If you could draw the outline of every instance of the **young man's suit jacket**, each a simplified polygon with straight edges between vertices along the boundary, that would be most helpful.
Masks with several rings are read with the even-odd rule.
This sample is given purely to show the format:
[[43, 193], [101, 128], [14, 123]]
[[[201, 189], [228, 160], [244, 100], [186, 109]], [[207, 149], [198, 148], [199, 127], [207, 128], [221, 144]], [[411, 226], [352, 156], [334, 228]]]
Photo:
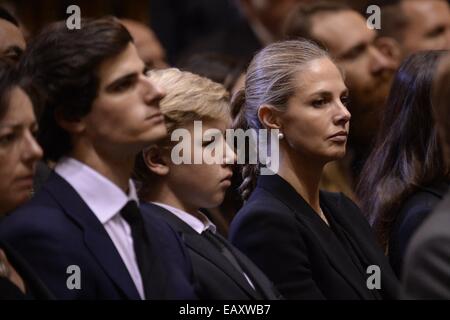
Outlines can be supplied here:
[[252, 299], [275, 299], [279, 298], [279, 294], [276, 290], [273, 285], [261, 271], [249, 259], [233, 246], [226, 239], [221, 238], [222, 241], [233, 254], [242, 269], [251, 280], [256, 290], [253, 289], [243, 275], [220, 252], [213, 244], [186, 223], [169, 211], [162, 207], [151, 203], [141, 203], [141, 210], [145, 215], [161, 217], [167, 221], [181, 236], [189, 252], [193, 267], [194, 275], [197, 285], [197, 291], [200, 298], [217, 300], [224, 299], [238, 299], [243, 300]]
[[[53, 172], [47, 181], [31, 201], [5, 218], [0, 225], [0, 239], [8, 243], [24, 257], [52, 292], [57, 299], [140, 299], [137, 289], [122, 259], [104, 227], [74, 189], [60, 176]], [[191, 265], [182, 243], [174, 231], [164, 221], [146, 214], [144, 219], [151, 246], [152, 275], [151, 294], [147, 299], [195, 299]], [[81, 289], [71, 289], [76, 282], [74, 271], [70, 271], [69, 266], [79, 267]], [[98, 189], [97, 194], [101, 197], [102, 191]]]

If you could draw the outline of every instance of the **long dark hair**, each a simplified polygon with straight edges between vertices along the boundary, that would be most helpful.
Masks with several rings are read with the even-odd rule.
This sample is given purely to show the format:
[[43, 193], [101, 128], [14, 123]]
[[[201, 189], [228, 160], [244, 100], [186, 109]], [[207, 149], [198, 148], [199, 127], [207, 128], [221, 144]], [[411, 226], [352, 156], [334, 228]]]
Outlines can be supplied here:
[[417, 191], [419, 186], [424, 186], [444, 180], [448, 175], [448, 169], [443, 160], [442, 150], [438, 140], [436, 127], [432, 115], [431, 89], [438, 58], [443, 55], [445, 51], [428, 51], [413, 54], [404, 61], [397, 72], [388, 98], [381, 125], [374, 148], [363, 168], [357, 188], [357, 192], [364, 212], [373, 226], [381, 244], [386, 248], [393, 223], [403, 202], [412, 194]]

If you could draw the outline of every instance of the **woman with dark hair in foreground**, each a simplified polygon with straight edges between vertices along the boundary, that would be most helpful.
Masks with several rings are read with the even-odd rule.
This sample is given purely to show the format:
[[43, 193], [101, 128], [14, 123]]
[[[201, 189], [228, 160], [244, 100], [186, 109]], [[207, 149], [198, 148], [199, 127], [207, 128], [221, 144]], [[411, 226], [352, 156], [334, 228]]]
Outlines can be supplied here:
[[367, 161], [361, 175], [358, 190], [363, 210], [368, 216], [377, 234], [379, 240], [388, 254], [392, 266], [397, 275], [401, 275], [403, 258], [411, 237], [417, 228], [431, 212], [436, 203], [440, 201], [449, 187], [449, 175], [448, 168], [443, 161], [442, 148], [438, 141], [436, 125], [432, 115], [431, 88], [438, 59], [445, 54], [445, 51], [429, 51], [414, 54], [404, 61], [396, 74], [387, 103], [382, 123], [374, 149]]
[[[30, 197], [33, 184], [33, 177], [37, 162], [42, 156], [42, 150], [34, 138], [37, 128], [33, 107], [28, 91], [28, 84], [14, 74], [15, 70], [6, 61], [0, 60], [0, 188], [0, 217], [8, 213], [27, 201]], [[0, 242], [0, 300], [21, 299], [27, 299], [31, 298], [42, 299], [50, 298], [50, 293], [38, 279], [23, 259], [5, 243]]]

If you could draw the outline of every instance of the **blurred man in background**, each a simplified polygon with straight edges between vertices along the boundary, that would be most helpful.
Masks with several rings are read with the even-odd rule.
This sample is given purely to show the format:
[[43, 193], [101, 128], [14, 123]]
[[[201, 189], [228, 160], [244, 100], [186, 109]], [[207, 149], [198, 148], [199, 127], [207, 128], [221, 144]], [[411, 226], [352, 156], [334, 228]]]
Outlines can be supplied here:
[[165, 51], [160, 42], [153, 31], [146, 25], [137, 21], [129, 19], [121, 19], [121, 22], [126, 28], [130, 33], [133, 38], [136, 47], [138, 51], [139, 57], [143, 60], [147, 67], [152, 68], [160, 69], [168, 67], [166, 60], [166, 55]]
[[394, 38], [399, 43], [402, 57], [403, 58], [412, 53], [424, 50], [450, 50], [450, 8], [447, 0], [397, 0], [380, 3], [382, 11], [380, 35]]

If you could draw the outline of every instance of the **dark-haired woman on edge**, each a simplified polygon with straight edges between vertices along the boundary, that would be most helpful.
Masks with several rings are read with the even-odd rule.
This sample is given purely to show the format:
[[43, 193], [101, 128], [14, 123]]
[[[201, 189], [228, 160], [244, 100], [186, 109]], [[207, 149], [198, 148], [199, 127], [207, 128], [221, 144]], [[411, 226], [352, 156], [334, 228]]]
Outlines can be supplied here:
[[[33, 177], [37, 162], [42, 156], [42, 151], [34, 137], [37, 127], [32, 104], [29, 94], [30, 83], [18, 78], [14, 69], [6, 61], [0, 60], [0, 187], [0, 218], [28, 200], [30, 196], [33, 184]], [[51, 295], [27, 264], [20, 256], [5, 243], [0, 242], [0, 300], [34, 299], [50, 299]]]
[[397, 281], [368, 223], [356, 205], [344, 195], [319, 191], [319, 183], [324, 165], [345, 155], [350, 116], [346, 106], [348, 93], [341, 74], [326, 52], [313, 43], [304, 40], [278, 42], [268, 46], [255, 56], [247, 71], [245, 90], [238, 93], [234, 98], [233, 108], [241, 110], [235, 120], [236, 127], [247, 129], [279, 129], [279, 169], [276, 175], [259, 175], [260, 166], [246, 164], [243, 169], [244, 182], [242, 186], [242, 195], [248, 199], [233, 221], [230, 230], [230, 240], [258, 265], [275, 284], [281, 293], [288, 299], [392, 299], [396, 295]]
[[358, 192], [363, 210], [368, 216], [376, 232], [380, 242], [388, 254], [390, 262], [396, 274], [400, 277], [405, 252], [413, 233], [447, 192], [449, 185], [449, 171], [443, 160], [442, 149], [438, 141], [436, 125], [432, 117], [431, 88], [438, 59], [445, 54], [445, 51], [429, 51], [414, 54], [405, 60], [396, 74], [386, 106], [384, 117], [374, 149], [368, 159], [361, 175]]

